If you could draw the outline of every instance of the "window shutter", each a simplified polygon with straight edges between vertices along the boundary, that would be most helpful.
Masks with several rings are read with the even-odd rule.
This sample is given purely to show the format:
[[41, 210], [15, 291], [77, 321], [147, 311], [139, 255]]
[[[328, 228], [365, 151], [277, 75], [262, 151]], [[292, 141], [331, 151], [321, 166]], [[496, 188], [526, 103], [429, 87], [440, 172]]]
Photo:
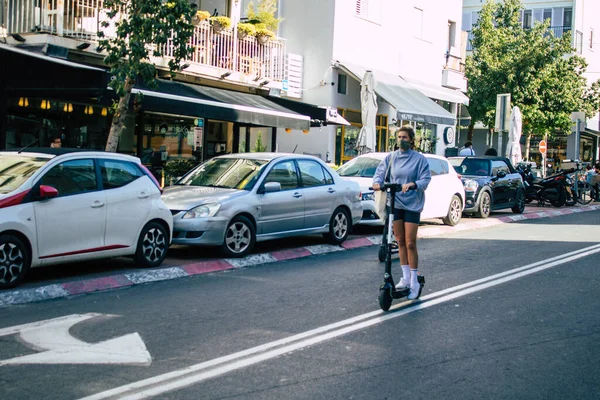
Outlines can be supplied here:
[[553, 8], [553, 15], [552, 19], [551, 26], [557, 26], [555, 27], [563, 26], [563, 10], [562, 6], [557, 8]]
[[289, 53], [288, 52], [287, 57], [285, 75], [288, 82], [288, 88], [285, 94], [287, 97], [298, 98], [302, 98], [303, 76], [303, 57], [300, 55]]
[[368, 18], [368, 1], [370, 0], [356, 0], [356, 15], [366, 18]]

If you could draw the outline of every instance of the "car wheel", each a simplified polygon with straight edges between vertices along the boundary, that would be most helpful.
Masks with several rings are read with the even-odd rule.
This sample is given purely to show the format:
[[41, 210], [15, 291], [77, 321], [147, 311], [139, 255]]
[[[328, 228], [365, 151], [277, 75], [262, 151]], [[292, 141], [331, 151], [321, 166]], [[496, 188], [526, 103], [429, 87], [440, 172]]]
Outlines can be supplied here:
[[351, 225], [349, 214], [347, 210], [339, 206], [334, 212], [330, 220], [329, 225], [329, 232], [324, 235], [328, 242], [335, 245], [338, 245], [345, 241], [349, 234], [350, 229]]
[[157, 222], [149, 222], [141, 231], [138, 241], [136, 253], [134, 258], [137, 265], [144, 268], [150, 268], [159, 266], [164, 260], [166, 256], [169, 243], [168, 231], [163, 225]]
[[0, 236], [0, 289], [6, 289], [14, 287], [22, 281], [30, 268], [31, 260], [31, 255], [27, 247], [23, 241], [14, 235], [5, 234]]
[[450, 226], [455, 226], [460, 221], [462, 214], [462, 204], [460, 198], [456, 195], [454, 195], [451, 200], [449, 207], [447, 217], [442, 218], [443, 224]]
[[252, 251], [256, 241], [255, 227], [249, 219], [243, 216], [237, 216], [232, 219], [227, 228], [222, 249], [226, 256], [233, 257], [241, 257], [245, 256]]
[[524, 212], [525, 208], [525, 194], [523, 190], [518, 190], [516, 196], [516, 200], [515, 204], [511, 209], [513, 213], [520, 214]]
[[475, 215], [479, 218], [488, 218], [491, 212], [491, 199], [490, 194], [486, 191], [484, 191], [480, 193], [479, 208]]

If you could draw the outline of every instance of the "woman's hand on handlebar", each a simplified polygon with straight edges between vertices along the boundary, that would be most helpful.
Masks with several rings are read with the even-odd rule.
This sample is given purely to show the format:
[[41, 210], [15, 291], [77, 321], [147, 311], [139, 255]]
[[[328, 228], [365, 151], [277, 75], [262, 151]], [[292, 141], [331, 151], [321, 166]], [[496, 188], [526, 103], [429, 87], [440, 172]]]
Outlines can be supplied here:
[[381, 190], [381, 188], [380, 184], [376, 184], [378, 183], [372, 185], [372, 189], [376, 191]]
[[403, 184], [402, 187], [402, 192], [405, 193], [410, 190], [415, 188], [416, 186], [416, 184], [412, 182], [411, 183]]

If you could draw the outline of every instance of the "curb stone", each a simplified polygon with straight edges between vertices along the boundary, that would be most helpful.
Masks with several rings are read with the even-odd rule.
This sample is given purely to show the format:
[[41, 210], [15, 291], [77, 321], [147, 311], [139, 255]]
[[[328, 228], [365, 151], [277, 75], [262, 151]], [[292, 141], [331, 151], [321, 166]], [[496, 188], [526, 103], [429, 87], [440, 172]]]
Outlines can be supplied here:
[[[377, 245], [381, 243], [381, 236], [365, 236], [347, 240], [339, 246], [329, 245], [315, 245], [277, 251], [270, 253], [254, 254], [244, 258], [236, 259], [213, 260], [132, 273], [114, 275], [98, 278], [85, 279], [78, 281], [46, 285], [35, 288], [10, 290], [0, 292], [0, 307], [5, 306], [23, 304], [67, 297], [82, 294], [127, 287], [148, 283], [156, 282], [209, 273], [247, 267], [329, 253]], [[600, 204], [581, 207], [574, 207], [557, 210], [535, 212], [524, 214], [505, 216], [477, 221], [468, 225], [442, 226], [419, 230], [419, 238], [430, 238], [449, 233], [477, 229], [532, 219], [547, 218], [584, 212], [600, 210]]]

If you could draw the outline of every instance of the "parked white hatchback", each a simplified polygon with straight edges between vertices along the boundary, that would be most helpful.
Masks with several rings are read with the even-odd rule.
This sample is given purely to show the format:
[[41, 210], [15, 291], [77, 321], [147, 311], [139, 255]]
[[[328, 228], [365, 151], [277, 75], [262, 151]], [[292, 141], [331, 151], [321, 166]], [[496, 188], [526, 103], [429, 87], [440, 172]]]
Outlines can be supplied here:
[[23, 280], [29, 268], [75, 261], [122, 256], [133, 256], [137, 264], [143, 267], [154, 267], [160, 265], [164, 259], [172, 236], [172, 215], [162, 201], [160, 186], [154, 177], [135, 157], [112, 153], [58, 149], [31, 149], [26, 152], [8, 151], [0, 152], [0, 289], [13, 287]]
[[[445, 225], [455, 226], [460, 220], [465, 203], [465, 191], [460, 177], [445, 157], [429, 154], [424, 154], [429, 164], [432, 179], [425, 193], [425, 204], [421, 216], [422, 220], [441, 218]], [[342, 166], [337, 171], [339, 175], [346, 179], [358, 182], [361, 187], [362, 196], [363, 214], [360, 224], [371, 225], [383, 225], [383, 221], [377, 214], [374, 199], [374, 192], [368, 189], [372, 184], [373, 176], [380, 163], [389, 153], [369, 153], [358, 156]]]

